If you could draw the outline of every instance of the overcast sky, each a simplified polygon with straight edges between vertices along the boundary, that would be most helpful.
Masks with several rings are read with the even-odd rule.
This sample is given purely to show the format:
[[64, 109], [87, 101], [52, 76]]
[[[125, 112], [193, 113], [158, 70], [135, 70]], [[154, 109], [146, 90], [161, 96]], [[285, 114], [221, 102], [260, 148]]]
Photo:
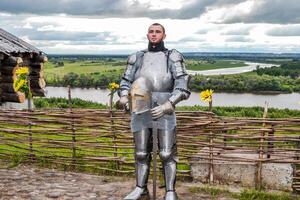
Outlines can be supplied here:
[[280, 52], [300, 53], [300, 0], [83, 0], [0, 0], [0, 27], [34, 45], [46, 53], [67, 54], [75, 53], [80, 54], [127, 54], [147, 47], [146, 33], [149, 25], [155, 22], [165, 25], [167, 37], [165, 41], [167, 48], [175, 48], [183, 52], [267, 52], [282, 53]]

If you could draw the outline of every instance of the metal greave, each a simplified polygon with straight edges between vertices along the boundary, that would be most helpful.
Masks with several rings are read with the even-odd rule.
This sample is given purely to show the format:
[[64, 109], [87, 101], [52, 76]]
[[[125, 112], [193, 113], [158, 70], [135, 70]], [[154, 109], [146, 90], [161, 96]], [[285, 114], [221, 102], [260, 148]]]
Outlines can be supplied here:
[[144, 129], [142, 130], [134, 133], [135, 151], [135, 158], [136, 162], [135, 166], [136, 178], [136, 183], [138, 187], [145, 188], [147, 185], [150, 168], [151, 156], [150, 151], [151, 153], [152, 146], [151, 135], [152, 135], [149, 129]]
[[159, 130], [158, 135], [159, 143], [160, 157], [162, 161], [164, 171], [164, 175], [166, 187], [166, 191], [175, 191], [176, 175], [177, 156], [176, 139], [176, 130], [174, 129], [172, 130]]
[[[158, 132], [159, 154], [163, 165], [166, 188], [166, 191], [175, 191], [176, 175], [177, 156], [176, 139], [176, 133], [175, 129], [171, 130], [163, 130], [159, 129]], [[134, 133], [135, 150], [136, 170], [136, 182], [138, 187], [145, 188], [147, 185], [150, 168], [151, 157], [150, 153], [152, 149], [152, 133], [151, 129], [144, 129]]]

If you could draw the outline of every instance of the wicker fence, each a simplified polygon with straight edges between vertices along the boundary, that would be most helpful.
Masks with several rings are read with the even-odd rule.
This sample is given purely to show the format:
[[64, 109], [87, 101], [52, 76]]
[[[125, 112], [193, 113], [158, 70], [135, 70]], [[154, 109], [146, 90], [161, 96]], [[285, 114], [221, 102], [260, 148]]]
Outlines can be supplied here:
[[[18, 111], [14, 110], [0, 110], [0, 157], [4, 159], [12, 159], [35, 163], [56, 165], [83, 170], [92, 170], [116, 174], [134, 174], [133, 140], [129, 125], [130, 115], [115, 111], [90, 109], [56, 109], [50, 110]], [[300, 144], [300, 119], [269, 119], [223, 118], [214, 116], [211, 112], [177, 112], [177, 137], [179, 161], [178, 166], [178, 176], [185, 179], [191, 179], [191, 164], [195, 158], [201, 158], [203, 162], [210, 165], [210, 181], [213, 181], [213, 164], [223, 161], [247, 162], [257, 164], [260, 170], [262, 163], [293, 163], [296, 167], [300, 162], [299, 158]], [[300, 176], [295, 172], [294, 179], [294, 189], [300, 189]], [[252, 158], [231, 156], [231, 152], [243, 154], [253, 154], [258, 156]], [[260, 172], [258, 169], [257, 178], [260, 186]]]

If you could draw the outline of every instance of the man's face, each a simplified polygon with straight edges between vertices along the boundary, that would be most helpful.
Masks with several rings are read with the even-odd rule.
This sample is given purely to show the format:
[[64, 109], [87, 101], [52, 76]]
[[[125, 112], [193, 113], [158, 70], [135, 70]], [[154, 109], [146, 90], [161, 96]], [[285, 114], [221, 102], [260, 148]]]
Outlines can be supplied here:
[[147, 37], [149, 41], [150, 42], [154, 44], [156, 44], [160, 42], [165, 39], [166, 35], [163, 31], [163, 28], [161, 26], [157, 25], [153, 25], [151, 26], [150, 26], [148, 30]]

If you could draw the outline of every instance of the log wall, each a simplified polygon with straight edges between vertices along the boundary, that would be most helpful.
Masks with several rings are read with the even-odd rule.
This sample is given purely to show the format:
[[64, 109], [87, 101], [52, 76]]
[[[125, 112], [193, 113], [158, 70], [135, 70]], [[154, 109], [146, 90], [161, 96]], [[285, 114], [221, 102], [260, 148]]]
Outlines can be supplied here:
[[15, 73], [18, 68], [24, 66], [28, 66], [30, 71], [29, 78], [30, 82], [30, 86], [33, 96], [44, 96], [45, 92], [44, 89], [46, 84], [44, 79], [43, 72], [43, 64], [47, 61], [47, 57], [43, 55], [25, 53], [13, 56], [3, 55], [5, 54], [0, 53], [0, 72], [1, 76], [0, 81], [0, 102], [16, 102], [21, 103], [25, 101], [25, 94], [20, 92], [15, 92], [13, 86], [13, 82], [17, 78]]

